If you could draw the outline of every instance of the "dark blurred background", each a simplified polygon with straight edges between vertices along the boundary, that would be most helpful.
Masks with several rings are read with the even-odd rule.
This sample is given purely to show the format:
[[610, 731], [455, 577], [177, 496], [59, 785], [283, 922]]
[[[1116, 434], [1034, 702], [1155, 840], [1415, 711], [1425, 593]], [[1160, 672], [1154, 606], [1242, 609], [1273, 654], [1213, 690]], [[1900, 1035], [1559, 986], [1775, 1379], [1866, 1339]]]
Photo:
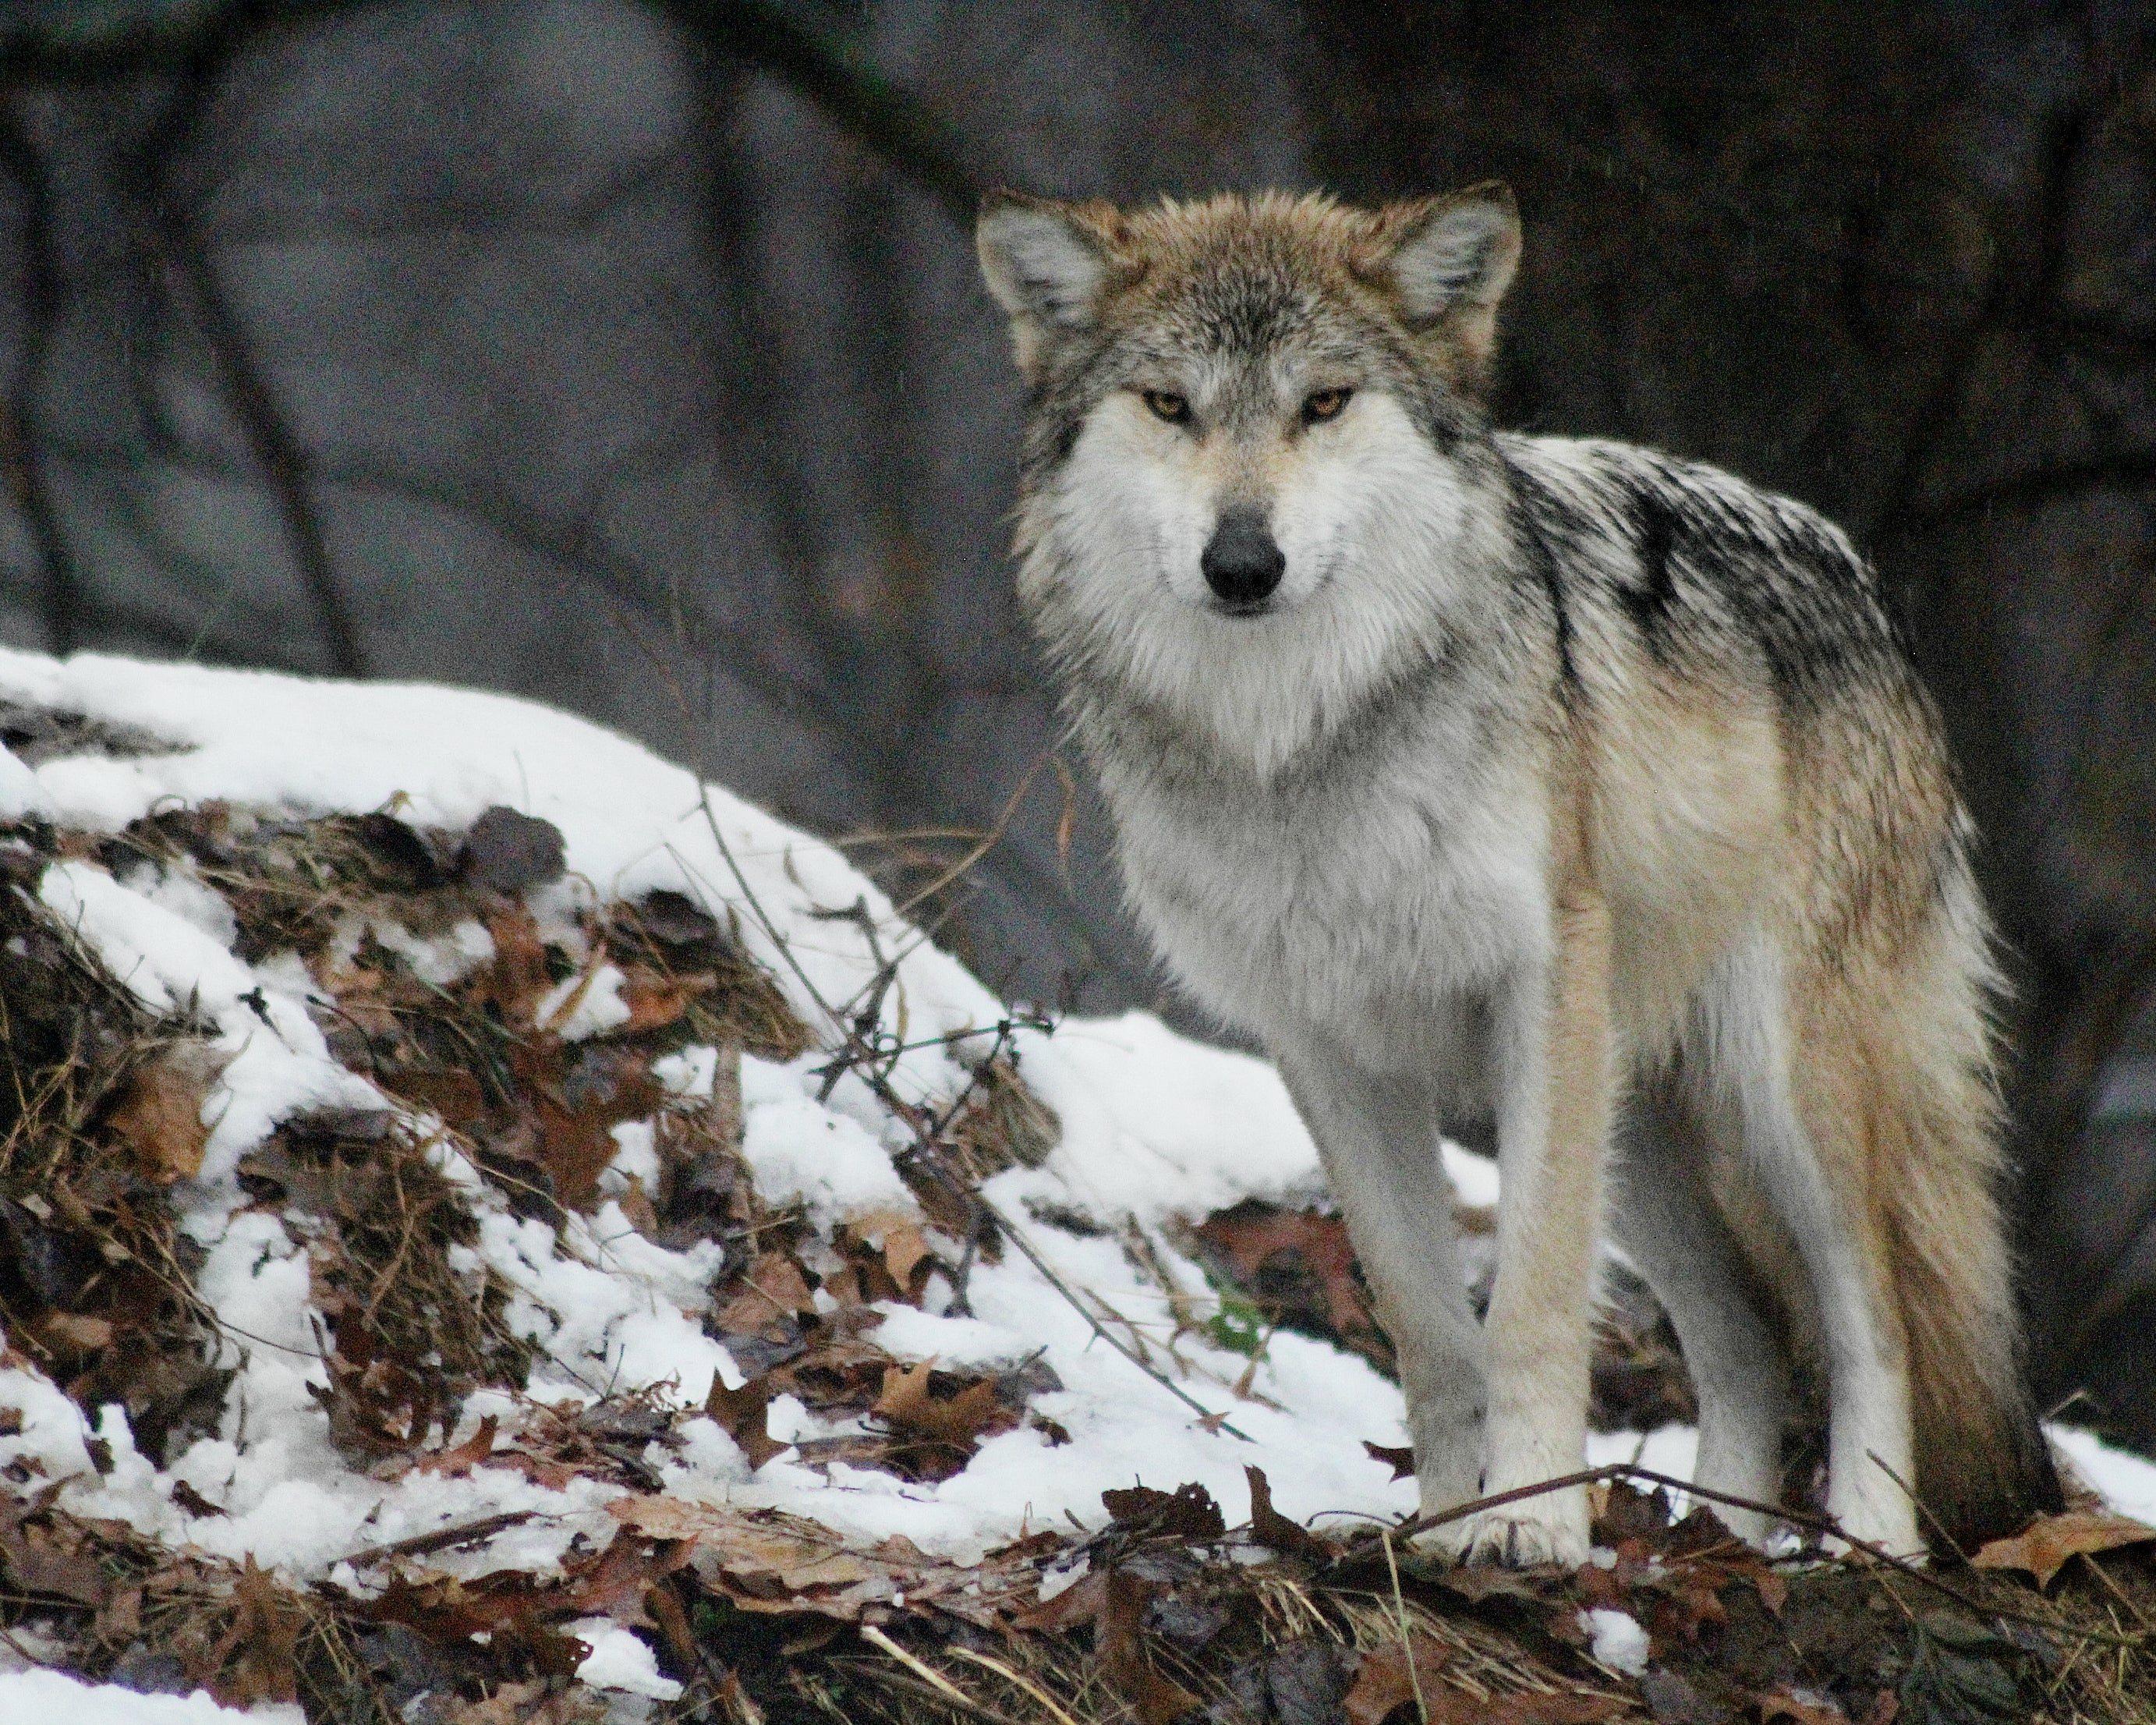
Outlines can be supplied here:
[[932, 891], [921, 908], [1004, 991], [1095, 1010], [1159, 1000], [1160, 982], [1119, 911], [1099, 813], [1058, 746], [1052, 699], [1009, 600], [1005, 550], [1019, 392], [970, 251], [970, 211], [987, 186], [1119, 197], [1285, 184], [1381, 199], [1502, 176], [1520, 193], [1528, 249], [1507, 313], [1497, 412], [1508, 425], [1632, 439], [1722, 464], [1838, 517], [1883, 567], [1953, 728], [2013, 969], [2020, 1216], [2043, 1395], [2120, 1435], [2156, 1447], [2156, 16], [2143, 4], [1907, 3], [1389, 5], [1232, 0], [1213, 5], [723, 4], [723, 1], [5, 0], [0, 13], [0, 640], [508, 689], [589, 713], [834, 837], [906, 897], [999, 835], [963, 884]]

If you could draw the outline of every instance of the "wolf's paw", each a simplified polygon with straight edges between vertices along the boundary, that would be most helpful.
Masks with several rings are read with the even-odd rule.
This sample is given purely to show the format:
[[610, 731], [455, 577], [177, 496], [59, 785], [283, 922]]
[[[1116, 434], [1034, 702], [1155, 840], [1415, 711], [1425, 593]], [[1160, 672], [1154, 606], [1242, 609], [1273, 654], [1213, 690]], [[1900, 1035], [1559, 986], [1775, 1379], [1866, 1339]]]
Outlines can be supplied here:
[[1459, 1563], [1492, 1563], [1520, 1569], [1554, 1566], [1573, 1570], [1587, 1562], [1590, 1543], [1585, 1495], [1576, 1489], [1481, 1512], [1415, 1537], [1416, 1547]]

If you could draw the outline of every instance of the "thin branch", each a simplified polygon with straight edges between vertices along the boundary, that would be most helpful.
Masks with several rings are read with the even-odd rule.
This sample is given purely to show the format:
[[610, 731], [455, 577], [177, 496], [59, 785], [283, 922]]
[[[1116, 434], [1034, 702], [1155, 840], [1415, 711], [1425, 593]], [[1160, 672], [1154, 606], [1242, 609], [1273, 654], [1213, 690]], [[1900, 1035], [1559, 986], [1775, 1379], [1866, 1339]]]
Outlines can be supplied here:
[[338, 675], [359, 679], [367, 675], [368, 656], [332, 557], [312, 486], [312, 463], [259, 368], [247, 333], [227, 297], [207, 247], [166, 180], [167, 163], [152, 158], [142, 164], [160, 251], [184, 278], [224, 395], [239, 422], [252, 456], [267, 480], [284, 529], [287, 549], [300, 575], [333, 669]]
[[76, 649], [85, 636], [88, 601], [83, 579], [46, 471], [38, 413], [51, 342], [64, 309], [63, 285], [55, 260], [50, 186], [43, 160], [13, 108], [0, 103], [0, 165], [18, 183], [23, 205], [23, 326], [19, 357], [0, 412], [0, 459], [8, 493], [22, 513], [42, 567], [38, 604], [49, 651], [64, 655]]
[[1001, 182], [979, 143], [844, 48], [829, 40], [768, 0], [652, 0], [661, 13], [674, 18], [699, 44], [762, 69], [819, 105], [839, 125], [932, 193], [955, 221], [970, 228], [985, 192]]

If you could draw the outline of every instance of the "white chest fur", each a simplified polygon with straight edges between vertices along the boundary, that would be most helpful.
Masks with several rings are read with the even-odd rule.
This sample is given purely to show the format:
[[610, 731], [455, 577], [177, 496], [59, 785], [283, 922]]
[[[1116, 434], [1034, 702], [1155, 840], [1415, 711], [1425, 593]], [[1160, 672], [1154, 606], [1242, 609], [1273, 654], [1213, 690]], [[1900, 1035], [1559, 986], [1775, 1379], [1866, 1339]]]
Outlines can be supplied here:
[[1112, 748], [1094, 750], [1134, 909], [1178, 979], [1222, 1018], [1267, 1039], [1316, 1036], [1347, 1047], [1410, 1049], [1463, 997], [1480, 994], [1548, 948], [1547, 810], [1532, 777], [1440, 726], [1424, 724], [1342, 759], [1336, 768], [1292, 774], [1267, 783], [1123, 756]]

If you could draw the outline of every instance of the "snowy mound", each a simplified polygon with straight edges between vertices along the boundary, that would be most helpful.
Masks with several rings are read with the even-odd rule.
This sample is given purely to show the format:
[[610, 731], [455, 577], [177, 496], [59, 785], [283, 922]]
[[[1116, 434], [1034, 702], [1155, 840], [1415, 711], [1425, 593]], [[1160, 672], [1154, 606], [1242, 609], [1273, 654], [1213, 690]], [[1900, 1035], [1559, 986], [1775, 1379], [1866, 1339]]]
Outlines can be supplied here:
[[[668, 1429], [637, 1462], [670, 1498], [796, 1513], [857, 1543], [896, 1536], [964, 1563], [1042, 1525], [1100, 1524], [1104, 1489], [1195, 1481], [1240, 1502], [1245, 1463], [1261, 1458], [1287, 1515], [1399, 1515], [1414, 1497], [1364, 1446], [1403, 1442], [1399, 1392], [1363, 1358], [1284, 1331], [1253, 1358], [1208, 1337], [1215, 1302], [1180, 1225], [1248, 1199], [1317, 1195], [1313, 1150], [1269, 1066], [1182, 1040], [1147, 1017], [1012, 1026], [1008, 1009], [909, 927], [838, 853], [598, 727], [516, 700], [432, 687], [343, 685], [110, 660], [0, 655], [0, 696], [19, 717], [18, 752], [0, 756], [0, 817], [75, 835], [125, 835], [175, 811], [236, 810], [242, 824], [389, 814], [402, 833], [458, 835], [505, 808], [558, 831], [565, 855], [542, 882], [500, 895], [570, 973], [531, 1005], [531, 1020], [565, 1047], [603, 1045], [648, 1008], [593, 932], [610, 905], [664, 902], [712, 919], [778, 986], [812, 1045], [788, 1060], [689, 1041], [650, 1064], [666, 1091], [608, 1128], [615, 1152], [584, 1204], [530, 1211], [480, 1170], [469, 1138], [331, 1046], [368, 963], [446, 991], [501, 955], [500, 927], [471, 918], [426, 933], [349, 912], [315, 952], [249, 950], [198, 829], [167, 849], [72, 844], [37, 870], [33, 891], [149, 1013], [188, 1016], [210, 1045], [198, 1109], [203, 1132], [171, 1189], [182, 1235], [201, 1250], [196, 1284], [222, 1332], [223, 1408], [199, 1436], [153, 1461], [117, 1399], [91, 1420], [21, 1354], [0, 1377], [0, 1404], [21, 1410], [0, 1465], [60, 1486], [60, 1506], [302, 1579], [367, 1586], [367, 1553], [446, 1529], [515, 1517], [489, 1541], [429, 1559], [458, 1574], [558, 1563], [577, 1540], [604, 1544], [627, 1485], [594, 1471], [487, 1465], [547, 1408], [644, 1399]], [[385, 1114], [454, 1188], [476, 1221], [462, 1265], [501, 1290], [503, 1322], [531, 1351], [522, 1385], [471, 1387], [444, 1428], [408, 1430], [412, 1454], [458, 1452], [460, 1466], [366, 1465], [342, 1431], [314, 1224], [264, 1178], [265, 1144], [341, 1117], [380, 1136]], [[732, 1090], [759, 1215], [792, 1217], [792, 1259], [815, 1281], [796, 1321], [829, 1316], [844, 1250], [905, 1242], [855, 1337], [876, 1358], [994, 1382], [1011, 1408], [960, 1441], [963, 1466], [891, 1471], [845, 1457], [887, 1414], [827, 1415], [782, 1392], [751, 1430], [703, 1410], [778, 1361], [800, 1327], [729, 1342], [724, 1245], [651, 1237], [654, 1122], [704, 1104]], [[979, 1093], [991, 1055], [1050, 1116], [1046, 1153], [996, 1171], [978, 1188], [1002, 1240], [968, 1243], [896, 1170], [918, 1126]], [[833, 1070], [830, 1053], [851, 1038], [891, 1051]]]
[[[0, 652], [0, 874], [36, 916], [7, 952], [113, 994], [141, 1045], [113, 1042], [111, 1084], [59, 1127], [53, 1189], [0, 1197], [0, 1241], [33, 1287], [0, 1368], [0, 1471], [81, 1528], [234, 1574], [367, 1603], [374, 1620], [470, 1640], [523, 1633], [542, 1587], [589, 1685], [662, 1701], [680, 1692], [654, 1661], [646, 1584], [700, 1552], [708, 1587], [752, 1611], [768, 1595], [845, 1616], [926, 1589], [962, 1619], [1004, 1593], [1055, 1594], [1055, 1530], [1101, 1527], [1104, 1491], [1199, 1484], [1222, 1505], [1248, 1502], [1253, 1462], [1295, 1522], [1406, 1514], [1414, 1487], [1373, 1451], [1404, 1441], [1399, 1392], [1362, 1353], [1258, 1320], [1221, 1287], [1219, 1217], [1254, 1200], [1291, 1212], [1323, 1199], [1315, 1153], [1269, 1065], [1180, 1039], [1144, 1014], [1045, 1024], [998, 1002], [834, 850], [590, 723], [495, 695]], [[2085, 1439], [2074, 1455], [2145, 1513], [2156, 1492]], [[1489, 1164], [1447, 1152], [1467, 1204], [1495, 1196]], [[0, 1676], [0, 1698], [34, 1705], [58, 1676]], [[31, 1250], [105, 1262], [38, 1281]], [[1670, 1431], [1645, 1459], [1682, 1472], [1691, 1435]], [[141, 1605], [80, 1579], [97, 1620]], [[289, 1701], [275, 1674], [219, 1692]], [[178, 1698], [112, 1718], [196, 1717]], [[1593, 1459], [1632, 1458], [1639, 1439], [1607, 1437]]]

